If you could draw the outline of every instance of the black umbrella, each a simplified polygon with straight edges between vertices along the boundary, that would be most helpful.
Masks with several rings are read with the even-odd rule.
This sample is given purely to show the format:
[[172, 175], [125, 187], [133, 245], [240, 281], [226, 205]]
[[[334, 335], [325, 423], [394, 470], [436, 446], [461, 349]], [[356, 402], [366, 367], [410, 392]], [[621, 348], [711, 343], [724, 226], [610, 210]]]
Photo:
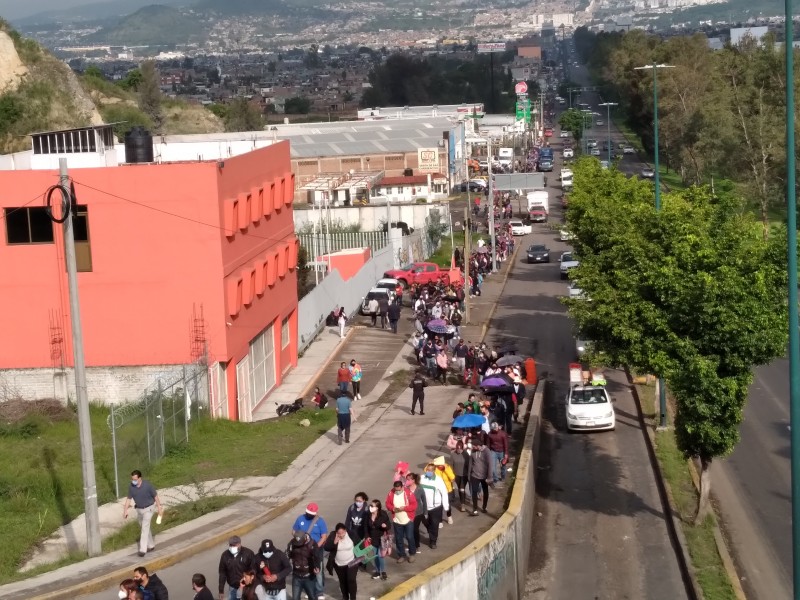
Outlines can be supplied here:
[[509, 354], [500, 357], [496, 362], [497, 365], [502, 367], [524, 362], [525, 358], [523, 356], [511, 354]]

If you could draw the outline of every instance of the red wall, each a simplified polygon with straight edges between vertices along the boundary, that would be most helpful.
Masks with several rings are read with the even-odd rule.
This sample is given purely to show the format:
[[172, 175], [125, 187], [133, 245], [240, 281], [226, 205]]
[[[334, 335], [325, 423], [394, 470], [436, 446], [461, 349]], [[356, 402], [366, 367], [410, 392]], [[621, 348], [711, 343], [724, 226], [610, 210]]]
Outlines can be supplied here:
[[[71, 170], [79, 204], [87, 204], [93, 271], [78, 275], [87, 366], [178, 364], [189, 361], [193, 305], [203, 306], [211, 360], [238, 362], [247, 353], [249, 341], [271, 323], [275, 323], [276, 357], [280, 348], [281, 319], [292, 314], [291, 343], [276, 366], [277, 376], [296, 363], [296, 247], [291, 206], [294, 184], [290, 170], [288, 141], [222, 161], [135, 165]], [[7, 245], [4, 226], [0, 234], [0, 326], [4, 343], [0, 344], [0, 369], [51, 367], [50, 313], [62, 311], [63, 337], [70, 341], [68, 301], [60, 226], [56, 226], [56, 243], [35, 245]], [[30, 206], [41, 206], [43, 190], [59, 180], [55, 171], [0, 171], [0, 207], [20, 207], [35, 198]], [[229, 398], [235, 407], [235, 364], [233, 377], [229, 377]], [[250, 209], [246, 215], [230, 206], [237, 203]], [[70, 344], [66, 344], [67, 365], [72, 363]], [[247, 278], [260, 265], [268, 267]], [[243, 303], [236, 306], [237, 292]], [[231, 214], [241, 220], [231, 223]]]

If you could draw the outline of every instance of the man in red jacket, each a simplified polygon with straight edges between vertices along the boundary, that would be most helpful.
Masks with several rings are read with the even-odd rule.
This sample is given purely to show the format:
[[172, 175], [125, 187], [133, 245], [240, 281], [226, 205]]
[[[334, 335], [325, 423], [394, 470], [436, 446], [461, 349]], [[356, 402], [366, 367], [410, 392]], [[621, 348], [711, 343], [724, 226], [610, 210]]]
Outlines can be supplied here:
[[[410, 563], [414, 563], [416, 550], [413, 525], [414, 517], [417, 507], [417, 502], [414, 494], [404, 487], [402, 481], [395, 481], [392, 489], [387, 496], [385, 503], [386, 508], [392, 517], [397, 553], [397, 562], [401, 563], [406, 560]], [[406, 555], [405, 541], [408, 540], [408, 555]]]

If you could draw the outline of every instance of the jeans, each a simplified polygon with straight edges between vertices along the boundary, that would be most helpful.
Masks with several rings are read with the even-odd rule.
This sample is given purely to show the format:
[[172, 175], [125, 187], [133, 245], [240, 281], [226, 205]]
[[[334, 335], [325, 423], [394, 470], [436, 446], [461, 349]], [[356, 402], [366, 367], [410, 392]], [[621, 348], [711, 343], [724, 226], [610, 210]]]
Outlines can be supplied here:
[[274, 592], [270, 592], [265, 590], [267, 600], [287, 600], [287, 595], [285, 589]]
[[351, 414], [337, 414], [338, 439], [340, 444], [344, 433], [344, 438], [345, 442], [349, 442], [350, 438], [351, 420]]
[[505, 457], [505, 453], [501, 451], [492, 451], [493, 457], [494, 457], [493, 464], [493, 482], [496, 483], [505, 479], [505, 469], [502, 462]]
[[426, 528], [428, 532], [429, 539], [431, 546], [435, 545], [437, 543], [439, 531], [439, 526], [443, 519], [444, 510], [442, 506], [441, 506], [428, 510], [428, 517], [426, 523]]
[[370, 313], [371, 323], [371, 324], [374, 328], [376, 326], [377, 318], [377, 313]]
[[416, 394], [412, 395], [412, 403], [411, 412], [413, 413], [415, 412], [417, 404], [419, 401], [420, 413], [424, 413], [424, 393], [417, 396]]
[[426, 357], [425, 360], [429, 378], [430, 377], [435, 377], [437, 367], [434, 357]]
[[483, 494], [482, 499], [482, 508], [485, 512], [488, 503], [489, 491], [489, 487], [487, 481], [482, 479], [470, 478], [470, 483], [472, 499], [473, 512], [477, 512], [477, 506], [478, 494], [481, 490]]
[[405, 544], [406, 540], [408, 541], [408, 554], [412, 555], [416, 554], [416, 547], [413, 532], [414, 525], [412, 520], [407, 523], [404, 526], [394, 522], [394, 529], [396, 548], [398, 554], [398, 558], [403, 558], [407, 556]]
[[458, 490], [459, 506], [464, 509], [466, 497], [466, 489], [468, 485], [468, 477], [461, 475], [456, 475], [455, 486]]
[[356, 600], [357, 586], [357, 577], [359, 566], [357, 565], [351, 566], [343, 565], [345, 566], [334, 565], [334, 569], [338, 578], [341, 593], [343, 600]]
[[156, 508], [155, 503], [145, 508], [136, 508], [137, 517], [141, 530], [139, 541], [139, 553], [145, 553], [150, 549], [154, 548], [155, 544], [154, 538], [151, 531], [151, 522], [153, 517], [156, 512]]
[[324, 550], [320, 546], [317, 550], [317, 556], [318, 562], [320, 566], [319, 571], [316, 575], [316, 591], [317, 597], [323, 595], [324, 595], [324, 584], [325, 580], [324, 569], [325, 562], [324, 557]]
[[237, 594], [239, 590], [237, 587], [233, 586], [229, 588], [228, 596], [229, 600], [237, 600]]
[[386, 562], [385, 557], [383, 557], [378, 554], [374, 560], [374, 568], [375, 572], [382, 573], [386, 573]]
[[341, 392], [346, 393], [348, 390], [348, 382], [346, 381], [342, 381], [338, 383], [338, 387]]
[[394, 334], [397, 334], [398, 330], [398, 320], [396, 319], [390, 319], [390, 323], [391, 329]]
[[315, 577], [299, 578], [292, 576], [292, 600], [300, 600], [302, 592], [305, 592], [308, 598], [314, 600], [317, 598], [316, 585]]

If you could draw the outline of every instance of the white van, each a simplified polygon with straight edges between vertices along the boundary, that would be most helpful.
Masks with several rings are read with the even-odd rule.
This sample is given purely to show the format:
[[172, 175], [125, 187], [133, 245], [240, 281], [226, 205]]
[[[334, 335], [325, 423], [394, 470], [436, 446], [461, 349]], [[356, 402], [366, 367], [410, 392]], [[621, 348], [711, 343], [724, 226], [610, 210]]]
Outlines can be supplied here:
[[503, 166], [509, 166], [513, 163], [514, 157], [514, 152], [513, 148], [506, 148], [499, 148], [498, 155], [498, 162]]

